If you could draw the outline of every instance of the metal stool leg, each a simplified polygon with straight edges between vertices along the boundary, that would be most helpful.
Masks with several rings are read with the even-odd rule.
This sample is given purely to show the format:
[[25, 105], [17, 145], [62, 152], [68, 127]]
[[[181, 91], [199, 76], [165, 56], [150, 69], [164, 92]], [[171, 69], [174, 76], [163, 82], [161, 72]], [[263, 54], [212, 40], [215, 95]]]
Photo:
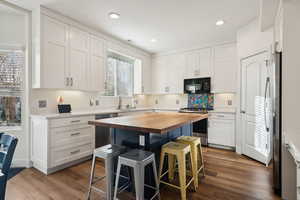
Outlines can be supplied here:
[[134, 176], [135, 184], [136, 196], [136, 200], [144, 200], [144, 166], [135, 166], [134, 169]]
[[114, 198], [112, 199], [117, 200], [118, 185], [119, 181], [120, 173], [121, 166], [120, 159], [118, 162], [117, 171], [115, 185], [114, 194]]
[[153, 157], [153, 160], [152, 165], [153, 171], [155, 182], [155, 186], [157, 191], [155, 191], [159, 193], [157, 195], [159, 200], [160, 200], [159, 185], [159, 180], [158, 182], [159, 179], [157, 173], [156, 164], [155, 157]]
[[106, 196], [107, 200], [111, 200], [112, 198], [112, 194], [113, 194], [112, 190], [113, 186], [113, 176], [112, 178], [113, 172], [113, 161], [112, 159], [114, 158], [109, 158], [105, 160], [105, 166], [106, 182], [106, 188], [107, 186], [106, 192]]
[[88, 200], [90, 199], [91, 190], [94, 177], [95, 165], [96, 158], [94, 154], [93, 156], [92, 165], [89, 184], [89, 189], [87, 197]]

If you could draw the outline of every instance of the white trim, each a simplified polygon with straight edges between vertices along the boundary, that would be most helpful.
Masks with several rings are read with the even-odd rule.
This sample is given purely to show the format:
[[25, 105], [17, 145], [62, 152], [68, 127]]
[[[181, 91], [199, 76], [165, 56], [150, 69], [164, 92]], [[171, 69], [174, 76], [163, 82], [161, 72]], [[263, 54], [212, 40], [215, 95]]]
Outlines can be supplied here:
[[18, 44], [0, 44], [0, 51], [4, 50], [5, 51], [9, 51], [18, 50], [25, 51], [25, 47], [26, 48], [24, 45]]
[[23, 159], [15, 159], [17, 160], [13, 160], [12, 165], [12, 167], [21, 167], [30, 168], [31, 166], [31, 164], [29, 160]]

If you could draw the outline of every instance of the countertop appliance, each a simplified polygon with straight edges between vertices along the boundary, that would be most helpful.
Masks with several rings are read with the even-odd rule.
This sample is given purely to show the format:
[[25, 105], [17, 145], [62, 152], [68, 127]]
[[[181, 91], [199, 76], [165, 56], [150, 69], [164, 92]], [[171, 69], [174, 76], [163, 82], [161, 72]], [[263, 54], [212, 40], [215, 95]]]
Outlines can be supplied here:
[[[193, 123], [193, 136], [200, 137], [201, 139], [201, 145], [204, 146], [208, 146], [208, 119], [204, 119]], [[179, 111], [179, 112], [184, 113], [193, 113], [206, 114], [209, 112], [207, 112], [208, 110], [207, 109], [197, 108], [181, 108]]]
[[282, 158], [282, 147], [281, 149], [282, 141], [282, 127], [281, 123], [282, 117], [281, 111], [282, 107], [282, 98], [281, 100], [282, 93], [281, 88], [282, 82], [281, 84], [282, 76], [282, 53], [277, 51], [274, 55], [274, 66], [273, 81], [271, 81], [273, 90], [273, 145], [273, 187], [275, 192], [279, 195], [281, 195], [282, 182], [281, 177], [282, 179], [282, 168], [281, 164]]
[[195, 94], [210, 93], [211, 87], [211, 78], [209, 77], [205, 78], [200, 78], [188, 79], [184, 79], [184, 93], [187, 94]]
[[[95, 148], [97, 148], [111, 143], [111, 140], [112, 132], [111, 128], [96, 126], [95, 129]], [[96, 120], [101, 119], [116, 117], [119, 115], [116, 113], [112, 113], [114, 114], [100, 114], [95, 116], [95, 118]]]

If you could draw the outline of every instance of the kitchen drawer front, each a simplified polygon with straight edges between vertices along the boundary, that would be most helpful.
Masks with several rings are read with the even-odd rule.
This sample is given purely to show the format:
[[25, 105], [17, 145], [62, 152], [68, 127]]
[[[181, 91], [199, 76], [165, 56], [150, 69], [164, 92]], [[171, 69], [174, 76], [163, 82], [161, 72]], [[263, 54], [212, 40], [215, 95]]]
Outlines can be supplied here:
[[234, 120], [223, 120], [213, 119], [209, 119], [208, 122], [209, 122], [208, 131], [208, 143], [226, 146], [235, 147], [235, 124]]
[[95, 119], [95, 118], [94, 114], [93, 116], [83, 116], [79, 117], [63, 118], [55, 119], [51, 119], [49, 123], [51, 128], [58, 127], [70, 126], [75, 125], [83, 124], [87, 125], [89, 123], [87, 122]]
[[226, 113], [209, 113], [209, 119], [222, 119], [229, 120], [233, 120], [235, 119], [235, 115], [234, 114]]
[[67, 145], [75, 146], [79, 143], [86, 142], [92, 142], [92, 134], [96, 133], [95, 132], [93, 127], [85, 125], [79, 128], [74, 129], [70, 128], [69, 129], [64, 127], [62, 128], [53, 128], [51, 131], [51, 137], [50, 135], [51, 140], [51, 144], [50, 146], [54, 148], [59, 147], [61, 147]]
[[72, 147], [57, 149], [53, 149], [51, 152], [51, 157], [50, 166], [51, 168], [54, 167], [79, 159], [87, 156], [92, 155], [93, 149], [92, 150], [92, 145], [91, 143], [87, 143], [87, 144], [78, 145], [77, 147]]

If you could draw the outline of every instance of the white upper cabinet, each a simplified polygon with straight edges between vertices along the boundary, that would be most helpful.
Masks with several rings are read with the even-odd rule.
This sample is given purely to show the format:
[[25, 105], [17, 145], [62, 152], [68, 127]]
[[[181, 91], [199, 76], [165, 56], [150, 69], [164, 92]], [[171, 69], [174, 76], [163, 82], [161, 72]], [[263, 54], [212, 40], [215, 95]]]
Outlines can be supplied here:
[[88, 90], [87, 78], [87, 74], [89, 67], [89, 35], [88, 33], [74, 27], [70, 27], [70, 59], [69, 64], [70, 62], [69, 69], [70, 85], [72, 89]]
[[182, 54], [173, 54], [175, 55], [160, 56], [153, 59], [152, 66], [152, 89], [153, 93], [158, 94], [178, 94], [183, 93], [183, 77], [185, 70], [184, 71], [185, 63], [185, 56]]
[[212, 59], [211, 54], [211, 48], [207, 48], [203, 49], [197, 50], [187, 53], [186, 56], [186, 60], [185, 78], [193, 78], [206, 77], [210, 77], [211, 75], [211, 68], [212, 64], [211, 63]]
[[88, 90], [93, 91], [104, 92], [105, 88], [104, 89], [105, 77], [105, 59], [106, 55], [105, 48], [105, 44], [104, 40], [101, 39], [94, 36], [90, 35], [90, 48], [91, 46], [90, 55], [90, 61], [89, 70], [87, 75], [88, 85]]
[[65, 24], [43, 15], [41, 19], [42, 23], [41, 28], [41, 39], [42, 37], [41, 46], [41, 63], [42, 67], [40, 71], [40, 78], [41, 82], [39, 87], [46, 88], [54, 88], [54, 89], [67, 87], [70, 81], [67, 79], [68, 71], [68, 46], [69, 42], [68, 37], [69, 29], [68, 25]]
[[230, 44], [228, 45], [224, 45], [215, 47], [214, 50], [214, 73], [212, 81], [212, 92], [219, 93], [234, 93], [236, 92], [237, 80], [237, 66], [238, 68], [237, 62], [238, 64], [236, 45], [234, 44]]

